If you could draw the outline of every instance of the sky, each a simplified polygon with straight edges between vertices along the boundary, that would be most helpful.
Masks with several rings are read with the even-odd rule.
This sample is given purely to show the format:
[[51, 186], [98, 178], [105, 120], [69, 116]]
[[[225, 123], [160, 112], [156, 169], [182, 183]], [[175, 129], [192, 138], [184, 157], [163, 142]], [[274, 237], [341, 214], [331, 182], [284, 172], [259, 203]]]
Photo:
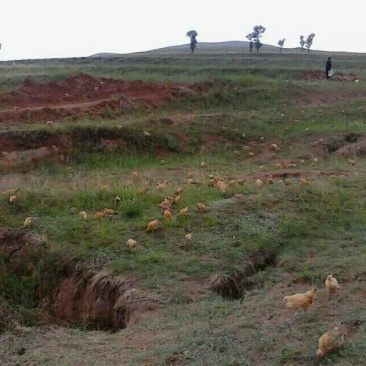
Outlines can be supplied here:
[[279, 39], [286, 38], [284, 48], [299, 47], [299, 37], [315, 33], [312, 49], [327, 51], [366, 52], [366, 43], [363, 38], [366, 34], [366, 24], [359, 0], [342, 1], [340, 6], [335, 2], [324, 2], [320, 0], [306, 0], [301, 2], [294, 0], [260, 0], [256, 2], [245, 0], [197, 0], [193, 2], [170, 0], [2, 0], [0, 28], [0, 61], [31, 59], [86, 57], [97, 53], [106, 52], [125, 54], [190, 43], [186, 33], [192, 29], [197, 30], [197, 51], [200, 42], [247, 41], [246, 35], [253, 31], [254, 25], [261, 25], [267, 28], [260, 41], [265, 44], [276, 45]]

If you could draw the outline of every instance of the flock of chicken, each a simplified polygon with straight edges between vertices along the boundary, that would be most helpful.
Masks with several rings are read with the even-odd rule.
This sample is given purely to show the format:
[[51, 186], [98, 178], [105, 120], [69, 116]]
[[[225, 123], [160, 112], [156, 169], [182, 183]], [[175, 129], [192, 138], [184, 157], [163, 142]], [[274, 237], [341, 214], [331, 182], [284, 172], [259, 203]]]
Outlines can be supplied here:
[[[324, 357], [327, 353], [337, 348], [344, 343], [345, 332], [342, 326], [337, 326], [322, 335], [319, 339], [319, 347], [316, 353], [316, 357], [320, 358]], [[304, 293], [300, 293], [284, 297], [283, 299], [286, 303], [287, 308], [295, 309], [295, 313], [289, 320], [293, 319], [297, 314], [297, 310], [302, 308], [305, 314], [307, 310], [311, 305], [316, 297], [317, 291], [316, 287]], [[328, 293], [328, 300], [331, 300], [332, 295], [336, 293], [339, 287], [337, 279], [331, 275], [328, 275], [325, 284], [326, 289]]]
[[[321, 358], [330, 351], [340, 346], [344, 341], [345, 334], [341, 327], [335, 327], [321, 336], [319, 340], [319, 348], [316, 352], [316, 357]], [[314, 288], [309, 291], [284, 297], [287, 308], [296, 309], [295, 313], [289, 320], [293, 319], [297, 314], [297, 310], [302, 308], [305, 313], [314, 301], [318, 289]], [[179, 187], [172, 196], [165, 195], [164, 199], [159, 205], [162, 215], [165, 220], [170, 220], [172, 217], [172, 206], [182, 200], [183, 193], [185, 188]], [[223, 193], [227, 192], [228, 187], [240, 184], [245, 184], [235, 179], [227, 182], [217, 177], [209, 175], [210, 181], [208, 185], [212, 187], [216, 187]], [[339, 286], [337, 280], [330, 274], [326, 280], [325, 284], [330, 300], [332, 294], [336, 293]], [[119, 214], [115, 209], [106, 208], [101, 211], [95, 213], [94, 218], [100, 221], [106, 218], [111, 219]], [[160, 226], [159, 219], [155, 219], [147, 224], [146, 232], [155, 232]], [[35, 224], [38, 215], [32, 215], [25, 219], [23, 226], [26, 228], [32, 228]], [[17, 188], [5, 192], [9, 194], [9, 203], [16, 204], [19, 189]], [[204, 184], [199, 180], [194, 180], [194, 172], [188, 172], [186, 186], [191, 184], [198, 185]], [[76, 208], [72, 207], [69, 212], [74, 215], [79, 214], [82, 219], [86, 220], [88, 217], [87, 211], [80, 211]], [[202, 214], [208, 212], [208, 208], [202, 201], [196, 204], [197, 211]], [[255, 182], [258, 187], [265, 183], [273, 184], [273, 178], [269, 174], [266, 180], [258, 179]], [[137, 245], [137, 241], [129, 237], [126, 243], [127, 247], [132, 251]], [[189, 211], [188, 206], [180, 210], [177, 216], [189, 216]], [[165, 190], [168, 181], [160, 181], [156, 187], [159, 190]], [[299, 178], [299, 184], [309, 186], [310, 182], [303, 178]], [[114, 199], [114, 203], [118, 207], [121, 202], [121, 198], [117, 195]], [[296, 166], [285, 166], [282, 162], [275, 168], [293, 168]], [[193, 237], [190, 232], [184, 236], [187, 241], [192, 241]], [[280, 150], [276, 144], [271, 144], [270, 149], [274, 151]], [[235, 196], [238, 200], [242, 200], [244, 194], [236, 194]], [[145, 194], [148, 189], [140, 189], [139, 194]], [[131, 173], [131, 177], [137, 177], [138, 171]], [[287, 179], [283, 182], [287, 185], [292, 183], [290, 180]], [[313, 158], [312, 166], [317, 163], [317, 159]], [[350, 165], [355, 165], [356, 161], [348, 161]], [[201, 168], [206, 167], [203, 161], [200, 165]], [[264, 171], [265, 167], [261, 165], [259, 170]]]

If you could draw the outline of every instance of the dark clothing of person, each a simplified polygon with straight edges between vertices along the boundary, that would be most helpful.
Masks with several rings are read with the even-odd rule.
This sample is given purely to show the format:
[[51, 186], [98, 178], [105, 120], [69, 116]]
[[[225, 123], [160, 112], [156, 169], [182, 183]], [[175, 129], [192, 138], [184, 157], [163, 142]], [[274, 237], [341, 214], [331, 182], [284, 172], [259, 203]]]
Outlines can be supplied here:
[[327, 59], [325, 70], [326, 78], [330, 78], [329, 73], [329, 72], [332, 68], [332, 65], [331, 60], [329, 57], [328, 60]]
[[250, 52], [251, 54], [252, 52], [253, 47], [253, 43], [251, 40], [249, 44]]

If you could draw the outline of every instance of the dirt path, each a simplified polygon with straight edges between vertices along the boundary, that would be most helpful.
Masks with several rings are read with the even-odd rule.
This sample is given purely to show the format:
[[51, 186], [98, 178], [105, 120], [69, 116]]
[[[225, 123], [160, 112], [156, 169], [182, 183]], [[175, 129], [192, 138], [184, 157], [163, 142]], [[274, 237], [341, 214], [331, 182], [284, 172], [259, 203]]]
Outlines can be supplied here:
[[0, 122], [13, 123], [37, 123], [68, 118], [77, 119], [86, 117], [97, 118], [108, 112], [120, 113], [125, 109], [147, 107], [152, 107], [183, 94], [193, 91], [183, 85], [137, 81], [127, 82], [120, 80], [93, 77], [88, 75], [81, 74], [67, 79], [59, 83], [37, 83], [27, 78], [18, 90], [7, 93], [0, 94]]

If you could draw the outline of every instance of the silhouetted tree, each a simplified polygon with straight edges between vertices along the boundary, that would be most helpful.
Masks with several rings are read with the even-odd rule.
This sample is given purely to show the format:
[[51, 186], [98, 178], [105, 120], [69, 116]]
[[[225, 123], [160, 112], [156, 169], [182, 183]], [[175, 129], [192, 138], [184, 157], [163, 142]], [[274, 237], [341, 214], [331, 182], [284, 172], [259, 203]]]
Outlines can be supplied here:
[[281, 53], [284, 45], [284, 43], [286, 39], [282, 38], [284, 39], [280, 39], [278, 42], [279, 47], [280, 45], [280, 51]]
[[308, 50], [308, 53], [310, 53], [310, 49], [313, 43], [313, 40], [315, 36], [315, 33], [312, 33], [307, 37], [305, 46]]
[[254, 44], [252, 40], [250, 40], [249, 45], [249, 49], [251, 54], [253, 49]]
[[260, 41], [260, 37], [261, 39], [262, 35], [266, 30], [266, 28], [261, 25], [258, 25], [253, 28], [253, 32], [250, 33], [246, 35], [246, 38], [253, 42], [255, 47], [258, 53], [260, 47], [262, 47], [262, 43]]
[[306, 42], [304, 39], [304, 37], [302, 34], [300, 37], [300, 43], [302, 51], [303, 54], [304, 46]]
[[190, 44], [191, 54], [193, 54], [196, 47], [197, 42], [196, 38], [198, 35], [198, 33], [194, 30], [189, 30], [186, 35], [189, 37], [190, 37]]

